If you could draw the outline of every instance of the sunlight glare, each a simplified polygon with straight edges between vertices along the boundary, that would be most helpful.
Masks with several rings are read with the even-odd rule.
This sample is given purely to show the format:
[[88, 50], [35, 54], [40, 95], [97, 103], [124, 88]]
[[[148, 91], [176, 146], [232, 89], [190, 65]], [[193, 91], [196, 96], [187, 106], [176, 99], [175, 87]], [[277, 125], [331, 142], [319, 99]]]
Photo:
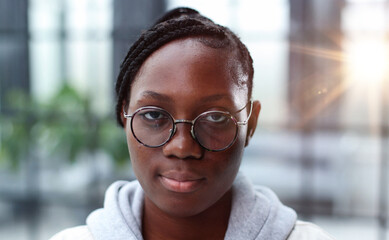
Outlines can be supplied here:
[[367, 84], [372, 84], [376, 85], [383, 81], [388, 71], [389, 64], [388, 55], [388, 47], [384, 40], [378, 39], [362, 39], [358, 38], [358, 41], [352, 41], [348, 42], [345, 46], [346, 56], [346, 73], [352, 81], [356, 81]]

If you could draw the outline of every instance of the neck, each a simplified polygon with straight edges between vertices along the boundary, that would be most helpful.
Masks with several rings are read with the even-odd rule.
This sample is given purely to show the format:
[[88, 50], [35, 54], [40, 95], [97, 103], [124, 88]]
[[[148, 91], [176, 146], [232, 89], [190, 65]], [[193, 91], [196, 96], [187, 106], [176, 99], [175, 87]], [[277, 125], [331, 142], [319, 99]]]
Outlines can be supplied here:
[[145, 200], [142, 224], [142, 235], [145, 240], [162, 239], [223, 239], [227, 229], [228, 225], [232, 202], [232, 194], [230, 189], [226, 194], [213, 205], [197, 215], [186, 217], [182, 217], [172, 216], [162, 211], [145, 195]]

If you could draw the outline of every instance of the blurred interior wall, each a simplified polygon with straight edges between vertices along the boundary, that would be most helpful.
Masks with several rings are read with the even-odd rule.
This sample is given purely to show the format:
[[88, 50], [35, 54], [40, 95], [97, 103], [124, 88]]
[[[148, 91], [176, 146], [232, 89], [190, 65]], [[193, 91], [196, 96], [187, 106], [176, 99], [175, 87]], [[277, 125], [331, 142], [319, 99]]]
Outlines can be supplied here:
[[114, 0], [114, 24], [113, 31], [114, 53], [114, 62], [113, 60], [114, 68], [112, 79], [115, 81], [120, 69], [120, 65], [132, 43], [136, 40], [142, 31], [150, 27], [150, 23], [155, 22], [166, 10], [166, 0]]
[[28, 92], [30, 87], [29, 76], [29, 66], [28, 29], [27, 16], [28, 0], [1, 0], [0, 3], [0, 112], [8, 111], [5, 98], [9, 89], [20, 89]]
[[313, 143], [314, 134], [321, 131], [332, 132], [338, 130], [339, 109], [341, 98], [342, 79], [340, 52], [341, 54], [341, 16], [344, 4], [343, 0], [290, 0], [290, 13], [288, 89], [288, 101], [290, 112], [289, 127], [298, 130], [300, 134], [300, 151], [301, 177], [300, 202], [295, 207], [301, 212], [310, 213], [315, 212], [328, 214], [332, 212], [334, 203], [330, 200], [315, 199], [315, 188], [313, 184], [315, 176], [315, 169], [319, 169], [325, 163], [316, 160]]
[[343, 0], [290, 0], [290, 31], [289, 35], [290, 39], [289, 68], [289, 85], [288, 90], [291, 115], [290, 123], [304, 130], [307, 130], [315, 125], [315, 128], [324, 127], [328, 130], [336, 128], [336, 121], [338, 118], [339, 105], [340, 97], [339, 90], [342, 84], [340, 53], [341, 53], [341, 18], [344, 2]]

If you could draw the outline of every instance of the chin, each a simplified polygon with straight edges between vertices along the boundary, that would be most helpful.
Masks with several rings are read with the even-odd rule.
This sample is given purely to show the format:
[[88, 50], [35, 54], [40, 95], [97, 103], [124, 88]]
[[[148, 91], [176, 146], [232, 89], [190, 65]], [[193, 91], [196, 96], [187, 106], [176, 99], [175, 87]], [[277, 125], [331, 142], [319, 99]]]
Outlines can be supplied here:
[[174, 206], [172, 207], [167, 207], [164, 209], [160, 209], [163, 211], [167, 214], [172, 217], [179, 218], [184, 218], [193, 217], [201, 213], [206, 209], [198, 209], [192, 206], [193, 207], [184, 207], [178, 206]]
[[191, 196], [183, 196], [171, 197], [162, 202], [155, 203], [159, 209], [173, 217], [182, 217], [182, 218], [195, 216], [201, 213], [210, 207], [213, 204], [210, 202], [204, 202], [204, 199], [195, 197]]

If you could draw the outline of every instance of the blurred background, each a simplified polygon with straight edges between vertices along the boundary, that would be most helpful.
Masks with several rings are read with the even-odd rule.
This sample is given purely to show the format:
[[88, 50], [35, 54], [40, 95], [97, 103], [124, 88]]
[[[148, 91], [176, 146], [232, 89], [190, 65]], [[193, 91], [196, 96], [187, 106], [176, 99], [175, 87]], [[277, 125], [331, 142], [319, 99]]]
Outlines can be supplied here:
[[133, 179], [123, 131], [116, 126], [114, 114], [114, 84], [120, 63], [131, 43], [165, 11], [177, 6], [193, 7], [220, 24], [229, 26], [247, 45], [255, 61], [254, 98], [261, 100], [263, 108], [255, 137], [245, 152], [242, 170], [255, 183], [269, 186], [278, 194], [283, 202], [297, 209], [300, 218], [315, 222], [338, 239], [350, 239], [389, 240], [388, 214], [389, 188], [389, 0], [212, 0], [0, 0], [0, 224], [0, 239], [27, 240], [46, 239], [62, 229], [85, 223], [85, 218], [91, 210], [102, 206], [103, 194], [108, 185], [117, 179]]

